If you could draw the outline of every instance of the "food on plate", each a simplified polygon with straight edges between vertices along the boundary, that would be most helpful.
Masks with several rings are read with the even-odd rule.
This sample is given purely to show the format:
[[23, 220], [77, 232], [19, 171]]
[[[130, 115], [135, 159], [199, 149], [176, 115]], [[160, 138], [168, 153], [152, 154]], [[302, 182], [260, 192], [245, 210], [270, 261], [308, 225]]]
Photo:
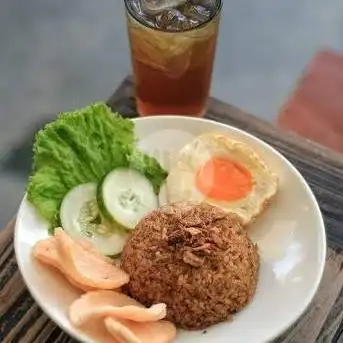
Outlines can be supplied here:
[[73, 237], [82, 237], [92, 243], [97, 250], [104, 255], [115, 256], [121, 252], [126, 242], [128, 236], [128, 232], [122, 228], [117, 226], [113, 230], [113, 226], [106, 222], [102, 217], [97, 201], [97, 183], [86, 183], [75, 187], [67, 193], [62, 202], [60, 210], [60, 218], [63, 229]]
[[42, 263], [57, 269], [62, 273], [70, 284], [76, 288], [85, 292], [91, 291], [95, 289], [80, 283], [75, 279], [70, 276], [65, 272], [60, 258], [57, 249], [56, 241], [54, 237], [50, 237], [50, 238], [43, 240], [37, 242], [33, 248], [32, 252], [34, 257]]
[[[68, 193], [76, 187], [85, 184], [93, 183], [98, 185], [107, 175], [117, 168], [131, 168], [142, 174], [150, 181], [154, 191], [157, 195], [160, 187], [166, 178], [167, 174], [156, 159], [145, 154], [138, 149], [135, 131], [134, 122], [115, 113], [104, 103], [96, 103], [81, 109], [60, 114], [55, 121], [47, 125], [36, 134], [33, 150], [34, 154], [32, 171], [27, 188], [27, 199], [35, 208], [38, 212], [49, 224], [50, 232], [56, 227], [60, 225], [60, 208], [63, 200]], [[110, 226], [112, 233], [118, 231], [114, 224]]]
[[95, 252], [94, 248], [90, 248], [89, 244], [83, 242], [81, 243], [70, 237], [61, 229], [57, 229], [54, 236], [37, 242], [33, 248], [33, 256], [43, 263], [56, 268], [64, 275], [71, 284], [80, 289], [86, 291], [97, 289], [114, 289], [122, 286], [129, 281], [129, 275], [113, 263], [110, 259]]
[[102, 255], [89, 241], [72, 238], [61, 229], [56, 229], [54, 236], [37, 242], [33, 248], [33, 256], [43, 263], [58, 269], [72, 285], [86, 292], [72, 303], [69, 309], [69, 319], [74, 326], [78, 327], [99, 342], [106, 343], [118, 342], [149, 343], [170, 343], [177, 333], [174, 324], [163, 320], [166, 315], [166, 305], [162, 303], [157, 303], [147, 308], [133, 299], [113, 289], [121, 286], [129, 281], [129, 276], [118, 267], [114, 265], [111, 259]]
[[242, 309], [252, 300], [257, 286], [260, 260], [257, 246], [251, 242], [246, 231], [241, 224], [240, 217], [233, 213], [228, 213], [217, 207], [204, 203], [181, 202], [164, 206], [147, 214], [139, 223], [130, 236], [122, 254], [121, 268], [130, 275], [130, 282], [123, 287], [123, 291], [147, 307], [157, 302], [164, 302], [167, 306], [167, 319], [182, 327], [190, 329], [201, 329], [216, 323], [230, 319], [232, 314]]
[[[82, 327], [77, 328], [89, 337], [88, 338], [92, 340], [92, 342], [101, 343], [128, 343], [126, 342], [121, 342], [116, 340], [113, 336], [107, 329], [105, 326], [104, 320], [102, 319], [98, 319], [88, 323]], [[85, 340], [81, 343], [85, 343], [89, 340]]]
[[60, 210], [60, 216], [62, 227], [69, 234], [74, 237], [84, 237], [93, 243], [97, 250], [105, 255], [114, 256], [120, 254], [127, 240], [129, 233], [146, 213], [158, 207], [158, 200], [151, 182], [142, 174], [134, 169], [124, 168], [117, 168], [107, 174], [99, 184], [93, 183], [89, 183], [78, 185], [67, 193], [62, 202]]
[[73, 238], [74, 242], [78, 244], [81, 248], [94, 255], [110, 262], [111, 263], [113, 263], [113, 259], [105, 256], [101, 253], [99, 251], [91, 242], [83, 238]]
[[131, 320], [138, 322], [144, 322], [159, 321], [166, 317], [166, 305], [162, 303], [152, 305], [149, 309], [145, 307], [133, 299], [124, 294], [114, 291], [99, 290], [99, 291], [88, 292], [73, 302], [69, 309], [69, 318], [73, 325], [78, 326], [82, 325], [96, 318], [115, 317], [119, 319]]
[[[34, 145], [33, 170], [27, 188], [27, 198], [49, 225], [51, 237], [36, 243], [33, 249], [33, 256], [42, 263], [58, 269], [71, 284], [85, 293], [71, 304], [69, 311], [70, 322], [100, 342], [141, 343], [170, 343], [176, 335], [175, 325], [186, 329], [197, 330], [228, 320], [252, 301], [258, 284], [260, 259], [257, 245], [250, 240], [246, 227], [263, 212], [278, 190], [278, 178], [257, 153], [250, 147], [222, 134], [214, 133], [202, 134], [181, 149], [167, 173], [156, 159], [139, 150], [133, 122], [114, 113], [103, 103], [96, 103], [85, 108], [61, 115], [37, 134]], [[168, 205], [159, 207], [159, 192], [165, 182]], [[122, 253], [120, 266], [112, 259]]]
[[148, 212], [158, 207], [158, 199], [151, 182], [142, 174], [133, 169], [123, 168], [117, 168], [107, 175], [99, 186], [98, 193], [98, 202], [105, 217], [116, 225], [125, 229], [133, 230], [140, 219]]
[[[69, 309], [69, 319], [73, 325], [84, 330], [94, 337], [98, 338], [99, 342], [111, 342], [108, 336], [109, 333], [116, 342], [149, 343], [168, 343], [172, 341], [176, 334], [176, 329], [174, 324], [163, 320], [166, 315], [166, 305], [162, 303], [155, 304], [148, 308], [122, 293], [115, 291], [100, 290], [87, 293], [81, 296], [72, 303]], [[106, 330], [102, 330], [105, 326]]]
[[176, 330], [175, 326], [171, 323], [167, 321], [162, 321], [142, 323], [131, 321], [124, 320], [120, 320], [115, 317], [109, 317], [105, 319], [105, 325], [107, 329], [113, 336], [118, 342], [129, 343], [169, 343], [175, 338], [176, 334]]
[[129, 276], [121, 269], [113, 263], [110, 263], [108, 259], [99, 257], [94, 254], [90, 253], [74, 242], [74, 240], [70, 237], [61, 229], [55, 231], [55, 237], [63, 262], [69, 270], [79, 281], [87, 286], [102, 289], [112, 289], [120, 287], [129, 281]]
[[240, 216], [244, 225], [251, 223], [258, 215], [262, 213], [277, 192], [278, 186], [278, 178], [256, 152], [247, 145], [222, 134], [214, 133], [207, 133], [197, 137], [180, 151], [173, 166], [170, 170], [166, 182], [167, 193], [169, 202], [190, 201], [204, 201], [217, 206], [226, 211], [233, 212]]

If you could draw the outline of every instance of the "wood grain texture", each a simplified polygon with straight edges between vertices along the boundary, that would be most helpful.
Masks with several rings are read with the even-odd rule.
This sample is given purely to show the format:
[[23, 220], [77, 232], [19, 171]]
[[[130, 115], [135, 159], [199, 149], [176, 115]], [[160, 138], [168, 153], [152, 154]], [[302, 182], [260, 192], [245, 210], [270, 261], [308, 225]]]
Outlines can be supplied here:
[[[275, 343], [303, 343], [328, 342], [343, 343], [341, 335], [342, 310], [343, 304], [343, 255], [341, 247], [343, 247], [343, 232], [341, 227], [343, 202], [343, 161], [341, 155], [293, 135], [280, 131], [273, 126], [248, 115], [231, 106], [211, 99], [208, 118], [227, 123], [243, 129], [263, 139], [278, 149], [295, 164], [305, 177], [316, 194], [325, 217], [327, 227], [329, 248], [324, 276], [319, 290], [314, 300], [304, 315], [294, 326], [275, 341]], [[57, 343], [75, 343], [77, 342], [61, 331], [41, 310], [28, 293], [18, 270], [15, 259], [13, 247], [13, 221], [5, 229], [0, 232], [0, 342], [7, 343], [17, 342], [32, 343], [52, 342]], [[136, 115], [134, 101], [132, 97], [132, 81], [128, 78], [109, 101], [109, 105], [123, 114], [132, 117]]]
[[16, 263], [13, 246], [13, 238], [14, 220], [7, 227], [0, 232], [0, 343], [7, 343], [21, 342], [25, 343], [60, 342], [77, 343], [58, 328], [42, 311], [32, 298], [25, 286]]
[[343, 270], [342, 266], [343, 262], [343, 254], [340, 254], [333, 250], [329, 249], [324, 273], [320, 288], [315, 298], [304, 315], [297, 322], [294, 326], [278, 339], [274, 341], [278, 343], [307, 342], [334, 342], [334, 337], [340, 323], [338, 322], [339, 318], [332, 316], [336, 313], [335, 306], [340, 304], [342, 299], [343, 275]]

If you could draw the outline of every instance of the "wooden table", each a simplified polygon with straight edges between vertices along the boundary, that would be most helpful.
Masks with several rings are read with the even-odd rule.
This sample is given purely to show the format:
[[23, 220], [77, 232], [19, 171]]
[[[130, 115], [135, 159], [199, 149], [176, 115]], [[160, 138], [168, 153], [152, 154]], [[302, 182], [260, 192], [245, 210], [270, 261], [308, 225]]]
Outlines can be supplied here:
[[[289, 133], [284, 132], [272, 125], [247, 114], [230, 105], [211, 99], [207, 117], [240, 128], [261, 138], [273, 146], [287, 157], [299, 170], [311, 186], [318, 200], [325, 219], [329, 246], [326, 267], [321, 286], [313, 302], [303, 317], [299, 320], [295, 326], [274, 342], [281, 343], [299, 343], [332, 342], [343, 343], [343, 228], [341, 224], [343, 220], [343, 156], [339, 154]], [[75, 342], [59, 329], [41, 310], [31, 297], [23, 282], [16, 264], [13, 247], [13, 222], [0, 232], [0, 342], [5, 343], [23, 342], [28, 343], [40, 343], [44, 342], [65, 343]], [[136, 116], [134, 99], [132, 95], [132, 80], [127, 78], [107, 103], [115, 110], [130, 117]]]

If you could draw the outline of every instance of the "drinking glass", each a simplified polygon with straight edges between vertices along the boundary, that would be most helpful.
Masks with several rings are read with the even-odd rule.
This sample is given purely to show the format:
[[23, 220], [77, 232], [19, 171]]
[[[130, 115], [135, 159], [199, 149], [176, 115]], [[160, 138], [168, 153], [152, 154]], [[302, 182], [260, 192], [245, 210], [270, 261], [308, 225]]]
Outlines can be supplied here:
[[[165, 11], [156, 15], [146, 14], [142, 8], [142, 0], [125, 0], [127, 16], [128, 31], [130, 43], [135, 86], [135, 93], [138, 113], [143, 116], [166, 114], [172, 114], [194, 116], [200, 116], [204, 115], [210, 88], [222, 4], [222, 0], [203, 0], [211, 3], [212, 11], [205, 12], [202, 6], [194, 7], [194, 10], [207, 13], [206, 19], [198, 25], [190, 20], [180, 21], [179, 18], [183, 19], [183, 14], [173, 9]], [[190, 0], [188, 0], [190, 6], [187, 10], [192, 10]], [[179, 13], [179, 17], [175, 18], [175, 13]], [[157, 25], [160, 21], [165, 25]]]

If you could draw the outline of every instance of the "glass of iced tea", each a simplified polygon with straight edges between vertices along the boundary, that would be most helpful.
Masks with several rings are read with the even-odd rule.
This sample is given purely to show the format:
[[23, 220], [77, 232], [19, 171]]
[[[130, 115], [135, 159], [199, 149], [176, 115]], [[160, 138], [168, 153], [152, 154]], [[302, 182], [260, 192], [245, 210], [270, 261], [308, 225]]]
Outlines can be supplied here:
[[138, 113], [143, 116], [163, 114], [174, 114], [194, 116], [202, 116], [205, 112], [210, 88], [220, 16], [222, 5], [222, 0], [125, 0], [127, 12], [128, 28], [132, 57]]

